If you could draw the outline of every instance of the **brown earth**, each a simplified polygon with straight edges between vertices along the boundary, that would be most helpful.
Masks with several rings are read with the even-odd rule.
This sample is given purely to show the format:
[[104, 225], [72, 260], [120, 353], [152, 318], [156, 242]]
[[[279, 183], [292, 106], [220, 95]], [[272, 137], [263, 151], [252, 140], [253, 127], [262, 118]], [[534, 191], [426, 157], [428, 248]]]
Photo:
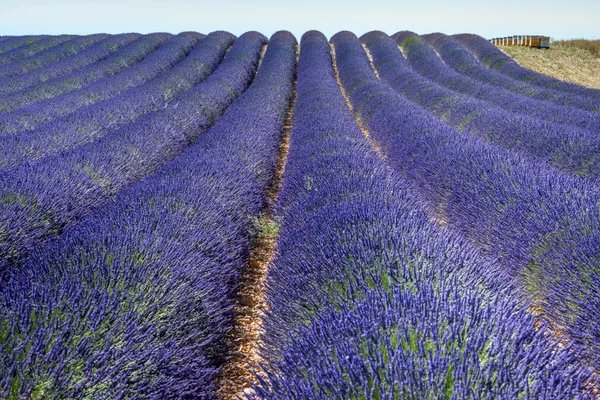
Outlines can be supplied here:
[[[291, 127], [291, 121], [296, 95], [296, 82], [294, 82], [292, 96], [287, 114], [282, 138], [279, 149], [277, 167], [275, 174], [267, 189], [268, 202], [260, 218], [255, 221], [256, 231], [253, 235], [253, 245], [250, 250], [249, 262], [242, 274], [242, 280], [238, 294], [238, 301], [234, 309], [236, 314], [235, 325], [230, 337], [235, 346], [228, 362], [224, 365], [219, 378], [221, 388], [218, 394], [218, 399], [225, 400], [244, 399], [254, 394], [252, 387], [258, 381], [255, 372], [260, 373], [262, 336], [263, 331], [262, 322], [265, 311], [268, 311], [268, 305], [265, 299], [267, 273], [276, 252], [278, 229], [278, 219], [273, 213], [281, 185], [289, 150]], [[296, 46], [296, 58], [298, 62], [299, 46]]]

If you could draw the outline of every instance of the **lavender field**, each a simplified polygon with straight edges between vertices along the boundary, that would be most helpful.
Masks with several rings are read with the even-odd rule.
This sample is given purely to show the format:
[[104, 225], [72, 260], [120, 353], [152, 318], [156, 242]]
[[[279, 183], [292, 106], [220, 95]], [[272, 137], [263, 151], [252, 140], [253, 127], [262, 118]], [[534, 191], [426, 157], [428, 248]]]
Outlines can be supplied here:
[[328, 39], [316, 30], [297, 38], [283, 30], [268, 38], [256, 31], [238, 36], [220, 30], [212, 33], [0, 36], [0, 399], [600, 399], [600, 91], [561, 81], [524, 69], [481, 36], [370, 32], [360, 37], [345, 30]]

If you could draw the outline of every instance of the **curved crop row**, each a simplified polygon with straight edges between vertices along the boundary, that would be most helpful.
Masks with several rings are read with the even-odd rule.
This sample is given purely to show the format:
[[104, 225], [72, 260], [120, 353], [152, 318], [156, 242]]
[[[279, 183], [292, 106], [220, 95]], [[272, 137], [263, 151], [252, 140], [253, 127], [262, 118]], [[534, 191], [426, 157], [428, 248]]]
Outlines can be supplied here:
[[110, 36], [106, 34], [92, 34], [94, 35], [79, 36], [52, 47], [31, 57], [0, 66], [0, 78], [12, 77], [21, 74], [37, 69], [72, 55], [82, 50], [103, 39]]
[[36, 54], [46, 50], [77, 37], [77, 35], [58, 35], [56, 36], [45, 36], [39, 40], [31, 42], [27, 42], [25, 45], [14, 48], [2, 54], [0, 58], [0, 66], [11, 65], [11, 63], [17, 63], [30, 57], [35, 57]]
[[582, 110], [533, 99], [491, 84], [487, 81], [480, 81], [461, 74], [443, 63], [433, 50], [424, 40], [414, 33], [403, 30], [393, 36], [405, 54], [409, 63], [415, 71], [440, 85], [457, 92], [493, 103], [508, 111], [552, 122], [570, 125], [591, 130], [595, 132], [600, 132], [600, 115]]
[[[72, 113], [77, 110], [100, 102], [122, 92], [147, 82], [170, 68], [186, 56], [191, 48], [199, 39], [198, 34], [183, 33], [173, 37], [169, 34], [152, 34], [141, 37], [98, 64], [62, 78], [48, 82], [23, 94], [37, 100], [33, 103], [0, 115], [0, 135], [18, 133], [31, 130], [56, 118]], [[38, 100], [48, 91], [56, 92], [71, 90], [59, 96]]]
[[[0, 168], [14, 167], [27, 161], [48, 157], [102, 137], [112, 130], [132, 122], [144, 115], [164, 108], [180, 93], [196, 85], [210, 74], [215, 69], [234, 40], [233, 35], [225, 32], [214, 32], [196, 44], [197, 37], [175, 37], [157, 51], [149, 61], [139, 66], [149, 75], [155, 72], [152, 67], [164, 68], [182, 59], [169, 70], [141, 85], [125, 91], [118, 95], [41, 126], [32, 132], [24, 132], [6, 137], [0, 144]], [[112, 83], [115, 88], [118, 81]]]
[[[507, 286], [492, 276], [493, 266], [457, 235], [447, 234], [430, 222], [422, 204], [409, 194], [407, 187], [399, 184], [369, 145], [354, 122], [336, 82], [326, 38], [318, 32], [308, 32], [302, 37], [296, 104], [294, 110], [290, 147], [278, 208], [282, 217], [277, 256], [269, 272], [267, 296], [270, 311], [265, 324], [267, 348], [265, 370], [255, 391], [255, 398], [267, 399], [490, 398], [575, 398], [578, 388], [589, 373], [572, 365], [573, 354], [552, 344], [542, 330], [536, 331], [531, 317], [515, 303]], [[336, 52], [344, 37], [335, 36]], [[504, 300], [492, 296], [503, 291]]]
[[[84, 79], [92, 77], [92, 81], [100, 78], [104, 76], [102, 69], [97, 69], [92, 67], [83, 71], [78, 71], [71, 75], [40, 84], [30, 88], [0, 96], [0, 110], [6, 111], [10, 111], [44, 99], [50, 99], [67, 92], [79, 89], [88, 82]], [[176, 36], [183, 37], [190, 42], [187, 47], [191, 46], [197, 42], [203, 35], [192, 32], [186, 32]], [[111, 71], [120, 71], [132, 64], [127, 65], [122, 62], [116, 64], [114, 58], [104, 65]], [[133, 57], [131, 61], [135, 62], [140, 60], [138, 52], [138, 57]], [[124, 54], [121, 53], [118, 56], [121, 60]], [[90, 70], [98, 71], [90, 75]]]
[[64, 58], [49, 65], [45, 68], [39, 68], [18, 76], [0, 79], [0, 94], [4, 94], [24, 89], [35, 84], [39, 84], [53, 78], [70, 73], [81, 68], [97, 62], [105, 58], [142, 35], [132, 33], [127, 34], [113, 35], [99, 41], [87, 48], [78, 52], [71, 56]]
[[341, 79], [358, 116], [365, 123], [388, 158], [391, 167], [415, 185], [431, 204], [442, 221], [457, 228], [494, 258], [498, 259], [511, 274], [518, 276], [524, 292], [534, 297], [543, 313], [555, 326], [575, 339], [587, 353], [590, 362], [599, 367], [600, 336], [596, 335], [600, 327], [600, 306], [592, 299], [600, 290], [600, 271], [596, 267], [600, 261], [600, 192], [587, 181], [571, 177], [552, 168], [530, 162], [517, 154], [489, 145], [457, 131], [403, 98], [376, 77], [359, 42], [347, 39], [348, 44], [338, 60]]
[[31, 45], [45, 38], [50, 37], [47, 35], [26, 35], [22, 36], [10, 36], [4, 37], [0, 45], [0, 65], [4, 64], [5, 53], [20, 48]]
[[460, 34], [452, 36], [456, 39], [472, 53], [478, 60], [489, 68], [510, 77], [527, 83], [545, 88], [558, 90], [582, 96], [586, 96], [596, 100], [600, 100], [600, 90], [588, 88], [541, 74], [522, 67], [511, 58], [498, 49], [497, 47], [478, 35], [470, 34]]
[[600, 137], [594, 132], [544, 121], [512, 113], [494, 105], [463, 94], [457, 93], [425, 78], [413, 70], [400, 52], [395, 42], [382, 32], [371, 32], [361, 37], [361, 40], [369, 50], [379, 77], [408, 99], [429, 111], [458, 129], [483, 138], [485, 140], [510, 150], [516, 150], [551, 164], [572, 174], [596, 178], [600, 177]]
[[543, 88], [516, 80], [493, 70], [488, 69], [480, 62], [463, 46], [455, 39], [449, 36], [439, 33], [436, 33], [422, 36], [438, 53], [445, 63], [460, 73], [491, 85], [498, 86], [519, 94], [523, 96], [542, 101], [552, 102], [559, 105], [578, 108], [591, 112], [600, 112], [600, 99], [592, 99], [588, 97], [567, 93], [562, 91]]
[[[294, 72], [296, 41], [290, 33], [280, 32], [272, 37], [260, 69], [250, 88], [234, 101], [212, 128], [187, 150], [147, 179], [142, 180], [118, 195], [116, 199], [79, 223], [47, 247], [34, 252], [4, 289], [0, 311], [0, 325], [13, 334], [0, 337], [0, 390], [2, 398], [141, 398], [148, 399], [215, 398], [215, 375], [226, 356], [229, 345], [224, 338], [233, 325], [232, 311], [242, 268], [247, 265], [253, 217], [257, 219], [266, 199], [266, 187], [275, 169], [278, 145], [290, 99]], [[53, 310], [46, 310], [41, 304], [54, 304]], [[28, 317], [14, 318], [12, 313]]]
[[266, 41], [264, 36], [254, 31], [241, 36], [234, 44], [224, 60], [213, 74], [196, 86], [179, 95], [173, 103], [159, 111], [145, 116], [132, 123], [115, 130], [100, 139], [54, 157], [47, 158], [40, 162], [3, 172], [0, 178], [0, 191], [2, 198], [0, 205], [0, 273], [8, 274], [7, 268], [43, 239], [58, 234], [62, 228], [71, 224], [96, 207], [107, 201], [125, 187], [156, 170], [182, 151], [217, 120], [232, 100], [247, 88], [254, 75], [261, 50]]

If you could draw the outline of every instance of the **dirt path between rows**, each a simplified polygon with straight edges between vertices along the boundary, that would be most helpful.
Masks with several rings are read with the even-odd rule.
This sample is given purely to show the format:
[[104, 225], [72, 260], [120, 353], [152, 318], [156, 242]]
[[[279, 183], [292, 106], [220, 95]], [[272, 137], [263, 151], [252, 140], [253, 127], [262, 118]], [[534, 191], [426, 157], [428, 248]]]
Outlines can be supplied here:
[[[251, 388], [256, 382], [256, 371], [260, 370], [259, 365], [262, 360], [259, 353], [262, 342], [261, 337], [263, 332], [262, 321], [268, 306], [265, 300], [267, 271], [276, 252], [278, 223], [274, 210], [281, 186], [289, 149], [291, 128], [291, 120], [296, 98], [296, 81], [294, 81], [290, 105], [288, 109], [278, 153], [277, 167], [272, 181], [267, 190], [268, 201], [261, 218], [256, 221], [256, 231], [253, 236], [248, 265], [244, 269], [237, 303], [234, 310], [236, 317], [231, 339], [235, 345], [231, 358], [224, 366], [221, 373], [221, 388], [219, 394], [219, 398], [226, 400], [245, 398], [254, 393]], [[296, 49], [297, 60], [299, 53], [299, 45]]]

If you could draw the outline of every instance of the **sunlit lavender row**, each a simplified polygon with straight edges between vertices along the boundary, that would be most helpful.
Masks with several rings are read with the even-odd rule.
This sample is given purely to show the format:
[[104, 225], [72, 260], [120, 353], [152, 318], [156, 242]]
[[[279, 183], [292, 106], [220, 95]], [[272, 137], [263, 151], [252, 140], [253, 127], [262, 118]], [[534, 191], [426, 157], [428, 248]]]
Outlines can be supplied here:
[[[600, 195], [600, 92], [549, 78], [522, 68], [478, 35], [418, 34], [400, 29], [394, 36], [376, 30], [359, 37], [345, 30], [329, 38], [314, 30], [298, 38], [283, 30], [268, 38], [256, 31], [237, 36], [225, 31], [137, 34], [0, 36], [0, 399], [422, 399], [594, 399], [600, 391]], [[238, 324], [247, 319], [259, 321], [241, 330]], [[255, 259], [255, 254], [274, 254], [268, 261]], [[246, 287], [250, 275], [257, 286]]]

